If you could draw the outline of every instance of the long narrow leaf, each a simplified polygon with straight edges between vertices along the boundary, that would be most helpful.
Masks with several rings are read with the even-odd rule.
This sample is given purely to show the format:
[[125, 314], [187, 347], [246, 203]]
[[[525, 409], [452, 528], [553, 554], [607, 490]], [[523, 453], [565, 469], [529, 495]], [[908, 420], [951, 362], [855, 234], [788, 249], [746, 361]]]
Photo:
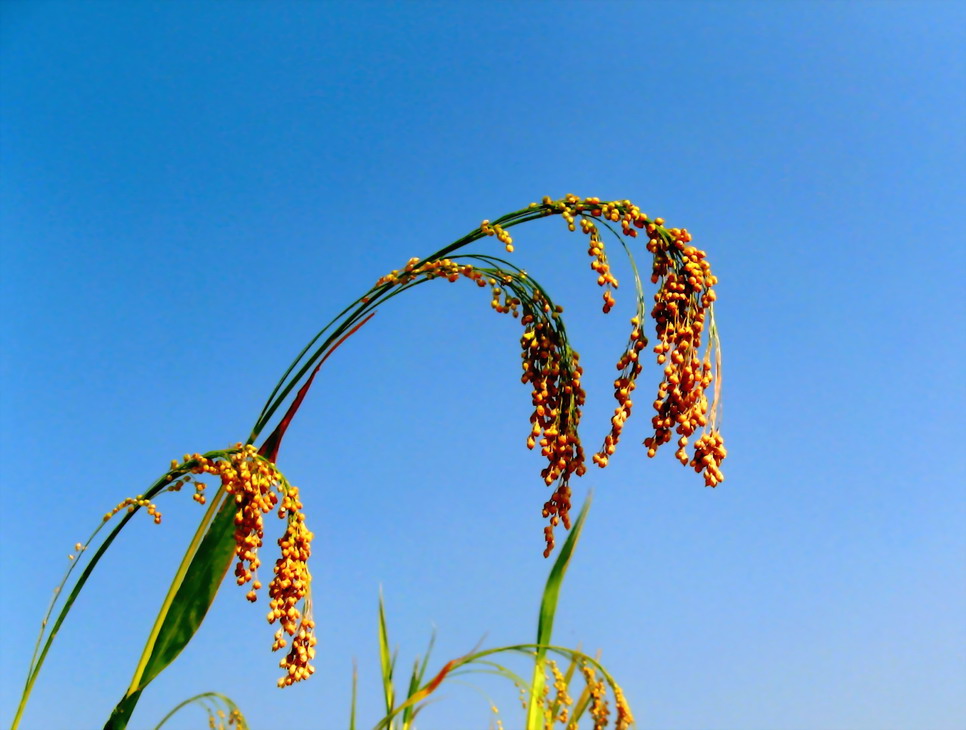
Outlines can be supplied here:
[[545, 684], [544, 664], [547, 648], [550, 643], [554, 619], [562, 583], [593, 497], [589, 493], [550, 571], [543, 594], [538, 621], [537, 642], [537, 649], [527, 715], [527, 730], [542, 730], [543, 726], [542, 710], [539, 705]]
[[423, 688], [408, 698], [405, 702], [395, 709], [390, 708], [387, 713], [386, 717], [376, 726], [376, 730], [381, 730], [388, 727], [396, 715], [423, 700], [436, 690], [453, 668], [461, 664], [466, 659], [461, 657], [456, 659], [450, 660], [430, 682]]
[[383, 597], [380, 591], [379, 604], [379, 641], [380, 663], [385, 703], [387, 714], [392, 713], [394, 702], [394, 687], [393, 682], [394, 660], [391, 656], [386, 623]]
[[[416, 658], [412, 669], [406, 695], [407, 699], [417, 692], [419, 687], [419, 676], [420, 662]], [[413, 708], [411, 707], [404, 710], [401, 720], [402, 725], [401, 730], [409, 730], [413, 716]]]
[[[412, 696], [418, 689], [423, 680], [435, 642], [436, 634], [434, 629], [431, 635], [428, 647], [421, 663], [417, 660], [415, 664], [407, 694], [407, 698]], [[415, 708], [406, 708], [402, 717], [402, 721], [404, 729], [410, 725], [416, 714]]]
[[229, 499], [222, 502], [192, 557], [171, 601], [163, 611], [161, 626], [153, 641], [149, 655], [143, 665], [139, 665], [139, 674], [132, 686], [114, 709], [105, 726], [105, 730], [123, 730], [127, 725], [143, 689], [177, 657], [197, 631], [209, 609], [229, 567], [234, 553], [233, 531], [235, 510], [233, 501]]
[[219, 509], [200, 546], [177, 593], [159, 634], [149, 661], [141, 679], [140, 688], [144, 687], [177, 657], [200, 627], [231, 564], [235, 549], [233, 534], [235, 511], [235, 503], [229, 499]]

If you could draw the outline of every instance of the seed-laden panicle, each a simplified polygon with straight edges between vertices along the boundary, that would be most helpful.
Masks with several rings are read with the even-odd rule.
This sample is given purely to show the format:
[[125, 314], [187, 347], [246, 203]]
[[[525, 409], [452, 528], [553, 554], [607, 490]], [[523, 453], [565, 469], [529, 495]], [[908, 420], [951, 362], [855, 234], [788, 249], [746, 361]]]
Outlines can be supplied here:
[[[719, 467], [726, 454], [718, 427], [720, 380], [720, 347], [713, 317], [716, 278], [712, 273], [704, 252], [691, 245], [691, 236], [685, 229], [665, 228], [663, 218], [651, 219], [629, 200], [605, 202], [597, 198], [582, 198], [571, 194], [560, 200], [542, 199], [546, 214], [561, 214], [572, 232], [578, 219], [582, 231], [590, 237], [590, 250], [599, 285], [616, 286], [600, 244], [600, 226], [607, 226], [618, 237], [636, 238], [641, 229], [648, 235], [647, 251], [653, 256], [651, 283], [658, 285], [651, 314], [655, 323], [658, 342], [654, 349], [659, 365], [665, 366], [654, 407], [657, 413], [652, 419], [654, 434], [643, 441], [651, 457], [677, 433], [677, 460], [704, 474], [705, 484], [714, 487], [725, 478]], [[592, 459], [601, 467], [608, 465], [632, 408], [631, 394], [643, 369], [638, 357], [649, 343], [643, 332], [645, 309], [642, 286], [629, 249], [638, 291], [638, 312], [631, 321], [632, 329], [629, 343], [617, 364], [620, 374], [613, 384], [617, 407], [612, 418], [612, 428], [599, 452]], [[689, 457], [685, 446], [698, 429], [703, 431], [694, 445], [694, 455]], [[609, 287], [605, 295], [604, 312], [610, 311], [614, 304]], [[713, 383], [712, 399], [707, 396]], [[619, 235], [613, 225], [620, 224]]]
[[237, 730], [247, 730], [247, 725], [242, 714], [237, 708], [231, 709], [227, 713], [221, 709], [213, 710], [207, 707], [208, 715], [208, 727], [212, 730], [228, 730], [233, 727]]
[[606, 683], [603, 678], [597, 679], [593, 667], [588, 664], [584, 664], [580, 667], [591, 697], [589, 709], [590, 716], [594, 721], [593, 730], [603, 730], [607, 725], [610, 710], [606, 697]]
[[[284, 493], [278, 514], [280, 518], [288, 517], [288, 528], [279, 541], [281, 556], [276, 562], [274, 570], [275, 576], [269, 584], [270, 607], [269, 622], [279, 621], [281, 628], [276, 633], [273, 648], [286, 646], [282, 632], [292, 637], [292, 645], [287, 655], [279, 663], [288, 673], [277, 682], [282, 687], [307, 678], [315, 671], [310, 662], [314, 659], [317, 640], [314, 634], [315, 623], [311, 616], [309, 591], [311, 578], [306, 564], [311, 553], [312, 533], [307, 529], [297, 488], [291, 487]], [[301, 603], [306, 607], [304, 613], [298, 609]]]
[[[713, 319], [714, 277], [703, 252], [690, 245], [691, 237], [685, 229], [665, 228], [662, 218], [651, 219], [629, 200], [612, 201], [568, 195], [558, 201], [547, 197], [523, 210], [491, 222], [486, 219], [468, 241], [494, 236], [512, 253], [513, 241], [506, 228], [540, 216], [561, 215], [572, 232], [579, 228], [588, 238], [588, 252], [598, 285], [604, 289], [604, 314], [613, 310], [618, 282], [611, 269], [602, 234], [605, 228], [616, 236], [627, 252], [634, 275], [637, 305], [626, 347], [617, 362], [618, 377], [613, 382], [616, 404], [609, 431], [592, 461], [603, 468], [615, 452], [633, 408], [632, 396], [644, 367], [640, 357], [650, 344], [645, 333], [648, 310], [643, 287], [628, 241], [643, 231], [648, 237], [647, 250], [653, 258], [651, 282], [658, 285], [650, 315], [655, 321], [658, 342], [654, 350], [664, 371], [652, 420], [654, 433], [644, 441], [650, 457], [677, 432], [677, 459], [703, 473], [706, 485], [715, 486], [725, 478], [719, 468], [726, 453], [717, 425], [720, 382], [720, 349]], [[533, 412], [527, 446], [534, 450], [538, 444], [548, 464], [540, 474], [554, 492], [541, 510], [550, 523], [544, 529], [547, 556], [554, 546], [553, 528], [562, 521], [569, 528], [570, 476], [585, 474], [584, 453], [577, 430], [584, 401], [578, 355], [569, 345], [559, 313], [563, 310], [550, 302], [545, 292], [523, 272], [498, 259], [480, 255], [409, 260], [405, 266], [382, 277], [361, 303], [368, 304], [394, 287], [404, 288], [439, 277], [452, 282], [464, 278], [491, 289], [493, 310], [520, 318], [525, 330], [521, 339], [524, 383], [532, 385]], [[689, 458], [685, 446], [698, 429], [703, 429]], [[707, 329], [707, 343], [699, 357]]]
[[441, 278], [451, 282], [464, 278], [491, 289], [491, 307], [497, 312], [519, 317], [524, 330], [521, 340], [523, 367], [522, 382], [531, 386], [533, 410], [527, 445], [532, 450], [539, 444], [547, 465], [540, 474], [548, 486], [556, 484], [554, 492], [543, 508], [543, 516], [551, 522], [545, 529], [546, 555], [554, 548], [553, 527], [562, 521], [569, 529], [570, 494], [569, 481], [571, 474], [585, 474], [584, 453], [577, 431], [585, 396], [580, 384], [581, 372], [578, 354], [570, 348], [560, 314], [563, 309], [553, 304], [539, 286], [523, 271], [481, 255], [427, 261], [411, 258], [403, 269], [393, 271], [378, 280], [374, 289], [385, 286], [409, 286], [428, 280]]
[[620, 686], [614, 684], [613, 690], [617, 715], [615, 726], [616, 730], [625, 730], [634, 724], [635, 720], [633, 715]]
[[612, 273], [598, 226], [589, 218], [583, 217], [580, 221], [581, 231], [589, 236], [589, 244], [588, 253], [593, 259], [589, 267], [598, 274], [597, 285], [605, 288], [603, 312], [608, 314], [615, 304], [612, 290], [618, 288], [618, 282]]
[[[636, 387], [636, 381], [643, 369], [638, 355], [647, 345], [647, 338], [640, 327], [644, 314], [639, 295], [638, 313], [631, 321], [632, 329], [628, 343], [616, 365], [621, 374], [614, 382], [614, 396], [618, 403], [611, 420], [611, 428], [598, 452], [594, 454], [593, 461], [600, 467], [606, 466], [610, 456], [615, 453], [624, 425], [630, 416], [633, 405], [631, 395]], [[587, 198], [571, 212], [569, 208], [565, 212], [569, 227], [573, 230], [573, 215], [580, 215], [580, 225], [582, 232], [588, 235], [590, 246], [588, 252], [594, 259], [591, 263], [591, 268], [598, 273], [597, 285], [605, 287], [603, 313], [608, 314], [615, 304], [611, 288], [617, 288], [618, 282], [611, 272], [598, 226], [593, 219], [612, 220], [617, 213], [612, 204], [602, 202], [597, 198]], [[591, 206], [588, 213], [583, 213], [585, 204]], [[626, 223], [625, 228], [630, 230], [631, 223]]]
[[[472, 281], [482, 288], [489, 286], [491, 291], [491, 307], [499, 313], [510, 314], [515, 318], [519, 316], [521, 301], [517, 293], [521, 291], [527, 296], [528, 283], [525, 272], [515, 270], [507, 271], [497, 268], [480, 266], [457, 259], [442, 259], [423, 261], [417, 258], [411, 258], [402, 270], [394, 270], [377, 280], [373, 290], [387, 285], [392, 286], [406, 287], [435, 279], [444, 279], [450, 282], [455, 282], [462, 278]], [[467, 259], [475, 259], [478, 257], [463, 257]], [[368, 301], [368, 297], [364, 297], [362, 301]]]
[[614, 398], [618, 402], [611, 420], [611, 431], [606, 435], [601, 449], [593, 455], [593, 461], [602, 468], [608, 465], [609, 459], [615, 452], [623, 431], [625, 424], [630, 417], [633, 405], [632, 394], [636, 388], [638, 376], [643, 372], [643, 366], [640, 360], [640, 353], [647, 347], [648, 341], [642, 327], [643, 313], [639, 311], [630, 321], [632, 328], [627, 346], [616, 364], [619, 375], [614, 382]]
[[[659, 342], [654, 349], [659, 365], [664, 365], [663, 376], [654, 405], [656, 413], [652, 420], [655, 434], [644, 440], [650, 456], [654, 456], [659, 448], [672, 440], [672, 432], [678, 435], [676, 458], [684, 465], [691, 465], [704, 474], [706, 486], [714, 487], [724, 479], [719, 465], [726, 454], [721, 437], [717, 430], [718, 392], [720, 388], [720, 347], [713, 319], [712, 305], [716, 298], [713, 286], [717, 283], [704, 252], [690, 245], [692, 238], [686, 230], [673, 228], [666, 231], [658, 227], [663, 221], [658, 219], [647, 229], [650, 236], [648, 249], [653, 255], [652, 283], [659, 284], [652, 313]], [[695, 457], [689, 458], [685, 448], [690, 437], [699, 429], [703, 430], [695, 447]], [[705, 329], [709, 330], [703, 356], [701, 352]], [[711, 402], [707, 392], [713, 383], [714, 389]]]
[[[238, 586], [252, 585], [245, 598], [254, 603], [262, 586], [257, 573], [261, 563], [258, 552], [264, 543], [264, 515], [277, 509], [278, 518], [286, 520], [286, 531], [278, 541], [282, 553], [274, 568], [275, 574], [269, 585], [270, 610], [267, 616], [269, 623], [279, 622], [281, 628], [276, 632], [272, 649], [276, 651], [288, 645], [285, 634], [292, 638], [292, 647], [279, 664], [287, 673], [277, 682], [281, 688], [307, 678], [315, 671], [310, 662], [315, 654], [314, 622], [311, 616], [310, 587], [311, 578], [307, 566], [313, 534], [307, 528], [297, 487], [290, 485], [272, 462], [258, 454], [255, 446], [238, 444], [231, 449], [211, 455], [186, 455], [183, 464], [172, 463], [173, 474], [213, 475], [218, 477], [224, 490], [235, 505], [234, 534], [236, 562], [234, 573]], [[195, 479], [195, 499], [204, 504], [204, 483]], [[191, 478], [183, 475], [168, 488], [176, 491]]]
[[[601, 666], [587, 657], [570, 655], [571, 665], [565, 674], [555, 661], [548, 658], [543, 666], [544, 681], [540, 695], [535, 698], [542, 717], [542, 730], [575, 730], [582, 722], [585, 712], [593, 721], [593, 729], [598, 730], [608, 728], [613, 708], [614, 716], [613, 730], [628, 730], [635, 720], [621, 688]], [[579, 695], [574, 692], [576, 681], [574, 677], [578, 668], [583, 686]], [[521, 687], [521, 706], [526, 709], [528, 705], [528, 695]]]
[[500, 242], [504, 244], [507, 252], [510, 253], [514, 252], [513, 240], [507, 231], [498, 224], [490, 224], [490, 220], [483, 220], [480, 226], [480, 230], [487, 236], [495, 236]]
[[110, 511], [104, 514], [103, 521], [106, 522], [123, 510], [132, 513], [139, 508], [145, 508], [149, 516], [152, 517], [154, 524], [160, 524], [162, 520], [162, 514], [154, 503], [141, 495], [131, 498], [127, 498], [123, 500]]
[[[549, 659], [547, 663], [550, 668], [553, 680], [552, 685], [556, 693], [551, 703], [545, 708], [545, 725], [552, 725], [554, 721], [566, 726], [570, 716], [571, 707], [574, 703], [573, 698], [569, 695], [567, 680], [555, 661]], [[556, 714], [553, 713], [556, 708]]]
[[538, 445], [549, 464], [540, 472], [546, 485], [555, 485], [554, 491], [541, 512], [551, 523], [544, 528], [546, 546], [544, 553], [548, 557], [554, 546], [553, 528], [562, 521], [567, 530], [570, 526], [571, 493], [569, 482], [572, 475], [582, 476], [586, 472], [585, 457], [578, 431], [585, 394], [581, 384], [582, 369], [579, 363], [579, 355], [568, 346], [559, 311], [548, 303], [537, 300], [535, 308], [528, 308], [521, 321], [525, 328], [521, 341], [523, 366], [522, 382], [530, 385], [534, 411], [530, 418], [531, 432], [527, 440], [528, 448], [533, 449]]

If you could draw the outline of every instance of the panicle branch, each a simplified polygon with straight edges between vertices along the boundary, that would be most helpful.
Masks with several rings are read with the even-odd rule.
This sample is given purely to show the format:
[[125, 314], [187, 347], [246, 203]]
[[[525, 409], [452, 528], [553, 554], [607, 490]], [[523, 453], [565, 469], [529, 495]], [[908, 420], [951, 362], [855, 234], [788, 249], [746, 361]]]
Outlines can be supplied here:
[[[266, 617], [270, 624], [279, 623], [280, 627], [275, 635], [272, 650], [277, 651], [289, 645], [286, 635], [293, 641], [289, 651], [279, 664], [287, 672], [277, 681], [280, 688], [308, 678], [314, 671], [311, 661], [314, 657], [317, 640], [314, 634], [315, 623], [311, 616], [310, 586], [311, 577], [307, 567], [313, 535], [307, 528], [298, 489], [289, 483], [273, 463], [262, 455], [251, 445], [238, 444], [213, 459], [201, 454], [186, 455], [185, 462], [177, 467], [178, 471], [218, 477], [224, 490], [235, 503], [234, 536], [236, 561], [234, 575], [239, 586], [252, 585], [245, 598], [254, 603], [263, 583], [258, 579], [259, 553], [265, 535], [263, 515], [277, 509], [278, 518], [286, 520], [286, 530], [278, 541], [280, 556], [274, 566], [274, 576], [268, 586], [270, 610]], [[204, 482], [195, 480], [197, 498], [204, 489]]]

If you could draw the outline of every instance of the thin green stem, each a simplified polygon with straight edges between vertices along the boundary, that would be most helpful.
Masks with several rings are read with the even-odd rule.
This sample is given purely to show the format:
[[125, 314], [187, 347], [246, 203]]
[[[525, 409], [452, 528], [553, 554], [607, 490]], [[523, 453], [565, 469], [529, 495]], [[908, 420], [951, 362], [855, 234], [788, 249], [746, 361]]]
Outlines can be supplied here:
[[[258, 417], [257, 422], [261, 422], [265, 417], [270, 405], [277, 394], [299, 362], [324, 333], [342, 317], [354, 307], [362, 302], [362, 299], [369, 295], [364, 295], [349, 305], [337, 315], [327, 324], [309, 341], [283, 374], [266, 401], [266, 403]], [[257, 435], [250, 439], [248, 443], [253, 443]]]
[[28, 672], [28, 678], [35, 666], [44, 636], [47, 625], [56, 605], [59, 597], [73, 572], [81, 562], [81, 556], [91, 543], [106, 523], [102, 520], [89, 537], [74, 560], [73, 559], [62, 580], [54, 590], [48, 609], [41, 623], [41, 626], [30, 662]]
[[228, 696], [215, 692], [204, 692], [187, 699], [177, 705], [165, 715], [159, 723], [155, 726], [154, 730], [160, 730], [165, 723], [180, 710], [192, 703], [197, 703], [203, 707], [210, 717], [217, 713], [204, 700], [211, 700], [214, 707], [218, 708], [217, 701], [221, 701], [229, 712], [239, 712], [238, 707]]
[[199, 699], [203, 695], [199, 695], [185, 700], [177, 705], [165, 715], [155, 728], [155, 730], [159, 730], [167, 721], [169, 719], [181, 709], [186, 706]]
[[[247, 443], [253, 444], [269, 421], [295, 387], [310, 370], [331, 343], [377, 305], [384, 302], [400, 293], [401, 289], [392, 290], [392, 286], [387, 284], [373, 289], [365, 295], [348, 306], [313, 337], [290, 365], [273, 390], [257, 419]], [[507, 228], [548, 215], [551, 210], [547, 205], [525, 208], [505, 215], [495, 220], [492, 224]], [[420, 264], [438, 260], [468, 244], [486, 237], [479, 227], [464, 236], [422, 260]], [[347, 317], [342, 323], [308, 359], [299, 369], [300, 362], [327, 330], [343, 317]], [[298, 373], [291, 375], [298, 367]]]
[[[64, 605], [50, 630], [42, 650], [32, 663], [21, 699], [11, 726], [11, 730], [17, 729], [37, 678], [55, 638], [81, 590], [101, 558], [120, 532], [140, 509], [139, 505], [132, 505], [129, 510], [96, 550], [78, 579], [73, 589], [65, 600]], [[178, 470], [172, 470], [157, 480], [144, 494], [144, 498], [150, 500], [169, 485], [168, 477], [181, 473], [180, 469], [185, 469], [188, 465], [184, 465]], [[54, 607], [53, 602], [43, 623], [46, 624]], [[60, 590], [55, 597], [55, 602], [63, 595]], [[100, 525], [91, 536], [95, 535], [101, 529]], [[212, 455], [225, 452], [211, 452]]]

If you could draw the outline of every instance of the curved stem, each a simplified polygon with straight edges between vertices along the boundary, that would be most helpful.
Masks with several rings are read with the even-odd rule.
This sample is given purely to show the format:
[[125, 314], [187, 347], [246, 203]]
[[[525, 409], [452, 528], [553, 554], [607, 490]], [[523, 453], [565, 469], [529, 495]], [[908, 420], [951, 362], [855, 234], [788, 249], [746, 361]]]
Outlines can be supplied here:
[[[355, 306], [362, 302], [362, 297], [345, 308], [318, 332], [304, 347], [281, 377], [266, 401], [266, 403], [258, 417], [257, 423], [259, 423], [264, 419], [273, 400], [299, 362], [324, 333]], [[250, 439], [249, 443], [253, 443], [257, 436], [257, 434]]]
[[[43, 648], [32, 664], [25, 687], [10, 730], [17, 730], [34, 685], [55, 637], [64, 621], [78, 595], [101, 558], [120, 532], [141, 508], [134, 504], [95, 552], [75, 584], [49, 633]], [[155, 482], [144, 495], [146, 499], [151, 499], [168, 485], [167, 474]], [[48, 612], [48, 618], [53, 608], [53, 604]], [[55, 599], [61, 595], [59, 592]], [[94, 533], [99, 532], [99, 527]]]
[[[271, 418], [295, 387], [311, 369], [324, 351], [333, 342], [362, 316], [379, 304], [400, 293], [399, 289], [394, 290], [390, 284], [372, 289], [365, 295], [348, 306], [312, 338], [290, 365], [273, 390], [257, 419], [247, 443], [254, 443]], [[546, 205], [528, 207], [505, 215], [495, 220], [492, 224], [507, 228], [546, 216], [551, 211]], [[438, 260], [463, 247], [486, 236], [479, 227], [454, 242], [425, 258], [420, 263]], [[343, 322], [306, 361], [294, 376], [292, 374], [312, 347], [328, 329], [345, 316]]]
[[159, 730], [168, 720], [182, 708], [206, 695], [207, 693], [195, 696], [185, 700], [176, 706], [165, 715], [155, 728], [155, 730]]
[[[204, 692], [189, 698], [180, 703], [167, 713], [155, 727], [154, 730], [160, 730], [165, 723], [180, 710], [192, 703], [199, 703], [209, 714], [209, 718], [213, 713], [212, 709], [203, 700], [211, 699], [213, 707], [218, 708], [217, 701], [221, 701], [228, 710], [232, 712], [240, 712], [237, 706], [229, 697], [217, 692]], [[241, 730], [245, 726], [239, 726]]]

